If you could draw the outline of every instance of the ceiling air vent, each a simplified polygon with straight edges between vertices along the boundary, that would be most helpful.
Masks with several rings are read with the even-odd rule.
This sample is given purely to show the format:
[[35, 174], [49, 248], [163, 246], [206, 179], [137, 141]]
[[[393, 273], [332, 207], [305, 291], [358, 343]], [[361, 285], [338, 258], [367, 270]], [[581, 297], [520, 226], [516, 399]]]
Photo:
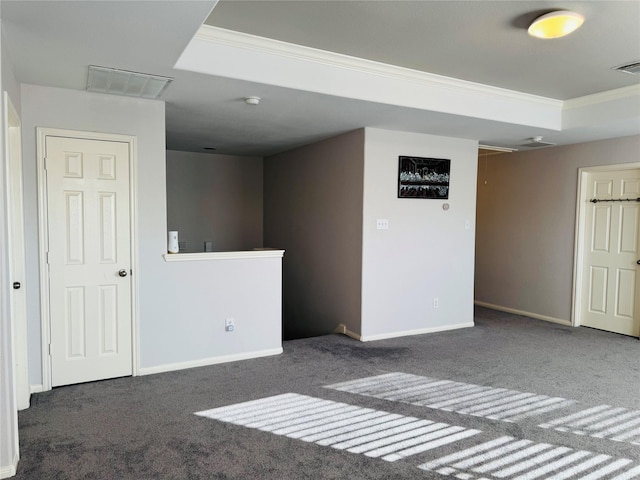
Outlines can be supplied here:
[[101, 67], [91, 65], [89, 68], [87, 87], [87, 91], [154, 99], [159, 98], [174, 78], [128, 71], [111, 68]]
[[640, 75], [640, 61], [636, 62], [625, 65], [614, 67], [613, 69], [621, 72], [630, 74], [635, 75]]
[[531, 141], [530, 142], [523, 144], [519, 145], [520, 147], [533, 148], [538, 148], [551, 146], [555, 146], [556, 144], [548, 142], [543, 141], [543, 137], [541, 136], [538, 136], [527, 139]]

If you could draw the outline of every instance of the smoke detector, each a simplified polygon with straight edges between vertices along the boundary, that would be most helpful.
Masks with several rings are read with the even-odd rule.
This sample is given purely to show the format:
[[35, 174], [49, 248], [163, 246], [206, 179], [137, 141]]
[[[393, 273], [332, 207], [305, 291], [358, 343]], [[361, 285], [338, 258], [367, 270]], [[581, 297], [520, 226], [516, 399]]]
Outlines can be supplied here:
[[249, 105], [254, 105], [254, 106], [259, 104], [261, 100], [261, 98], [257, 96], [249, 96], [244, 99], [245, 103]]
[[520, 147], [533, 148], [537, 148], [550, 146], [554, 146], [557, 144], [543, 141], [543, 137], [541, 136], [535, 136], [530, 138], [528, 143], [522, 144], [521, 143]]

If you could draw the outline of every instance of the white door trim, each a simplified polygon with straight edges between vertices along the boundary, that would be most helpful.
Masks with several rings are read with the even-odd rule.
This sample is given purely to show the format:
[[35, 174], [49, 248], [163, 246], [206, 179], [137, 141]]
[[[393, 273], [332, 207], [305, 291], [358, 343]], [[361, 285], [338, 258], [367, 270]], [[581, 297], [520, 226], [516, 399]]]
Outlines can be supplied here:
[[[24, 227], [23, 212], [14, 210], [18, 204], [22, 209], [23, 203], [21, 133], [21, 123], [20, 118], [7, 92], [3, 91], [5, 154], [7, 170], [6, 187], [9, 217], [9, 271], [19, 276], [10, 280], [22, 282], [23, 296], [26, 286], [24, 256]], [[20, 309], [16, 309], [15, 300], [12, 294], [11, 305], [11, 319], [13, 342], [13, 364], [18, 366], [15, 372], [15, 384], [14, 388], [16, 405], [21, 410], [29, 407], [30, 389], [27, 366], [28, 360], [27, 331], [26, 302]], [[16, 310], [22, 312], [21, 317], [16, 317]], [[19, 200], [16, 206], [16, 195]], [[17, 239], [21, 245], [16, 245]], [[17, 164], [17, 171], [13, 171]]]
[[39, 245], [41, 324], [42, 387], [42, 391], [52, 390], [51, 371], [51, 361], [49, 353], [51, 335], [50, 330], [49, 285], [49, 277], [47, 264], [48, 244], [48, 223], [45, 160], [46, 144], [46, 138], [50, 136], [88, 140], [112, 141], [128, 143], [130, 158], [130, 220], [131, 242], [131, 262], [133, 270], [131, 286], [132, 350], [132, 375], [139, 376], [138, 321], [138, 304], [137, 300], [138, 284], [138, 265], [136, 245], [137, 232], [136, 227], [137, 198], [136, 194], [137, 148], [136, 137], [127, 135], [46, 128], [37, 127], [37, 169], [38, 191]]
[[586, 206], [588, 187], [586, 179], [590, 173], [636, 169], [640, 168], [640, 162], [630, 163], [589, 167], [580, 168], [578, 172], [578, 183], [577, 196], [576, 219], [575, 241], [574, 256], [574, 269], [571, 322], [573, 326], [579, 326], [582, 324], [581, 313], [583, 281], [585, 242]]

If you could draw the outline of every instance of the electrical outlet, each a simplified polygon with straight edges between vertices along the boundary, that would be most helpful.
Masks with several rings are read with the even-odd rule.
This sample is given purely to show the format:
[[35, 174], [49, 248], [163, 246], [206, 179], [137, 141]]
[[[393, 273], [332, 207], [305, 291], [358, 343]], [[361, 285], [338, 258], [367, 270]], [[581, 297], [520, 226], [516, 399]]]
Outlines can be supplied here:
[[439, 300], [436, 296], [433, 300], [433, 308], [435, 309], [439, 308]]
[[231, 332], [235, 331], [235, 320], [232, 318], [226, 318], [225, 321], [225, 331], [227, 332]]
[[389, 220], [387, 219], [377, 219], [376, 226], [377, 230], [385, 230], [389, 229]]

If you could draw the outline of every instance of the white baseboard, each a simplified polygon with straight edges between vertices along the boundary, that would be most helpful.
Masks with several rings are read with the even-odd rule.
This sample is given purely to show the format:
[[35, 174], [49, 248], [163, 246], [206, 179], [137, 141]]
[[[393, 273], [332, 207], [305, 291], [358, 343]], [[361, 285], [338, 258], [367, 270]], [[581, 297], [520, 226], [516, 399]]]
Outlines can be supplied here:
[[140, 368], [137, 375], [147, 375], [173, 371], [224, 363], [275, 355], [283, 353], [283, 347], [278, 348], [237, 354], [220, 356], [191, 361], [163, 365], [152, 367]]
[[572, 326], [571, 321], [534, 313], [506, 307], [501, 306], [479, 301], [474, 301], [475, 305], [491, 309], [505, 312], [528, 317], [536, 319], [559, 324], [567, 326]]
[[40, 385], [30, 385], [30, 393], [32, 394], [36, 393], [40, 393], [44, 391], [44, 388], [42, 384], [38, 384]]
[[473, 322], [459, 324], [442, 326], [419, 329], [386, 333], [367, 336], [360, 336], [360, 340], [364, 342], [380, 340], [393, 338], [407, 336], [418, 335], [438, 332], [472, 327], [475, 326]]
[[338, 333], [343, 334], [352, 338], [356, 340], [361, 341], [361, 335], [348, 329], [344, 324], [340, 324], [334, 331], [333, 333]]
[[12, 477], [16, 475], [17, 471], [17, 467], [19, 459], [18, 453], [16, 453], [11, 464], [9, 465], [4, 465], [0, 466], [0, 479], [4, 479]]

